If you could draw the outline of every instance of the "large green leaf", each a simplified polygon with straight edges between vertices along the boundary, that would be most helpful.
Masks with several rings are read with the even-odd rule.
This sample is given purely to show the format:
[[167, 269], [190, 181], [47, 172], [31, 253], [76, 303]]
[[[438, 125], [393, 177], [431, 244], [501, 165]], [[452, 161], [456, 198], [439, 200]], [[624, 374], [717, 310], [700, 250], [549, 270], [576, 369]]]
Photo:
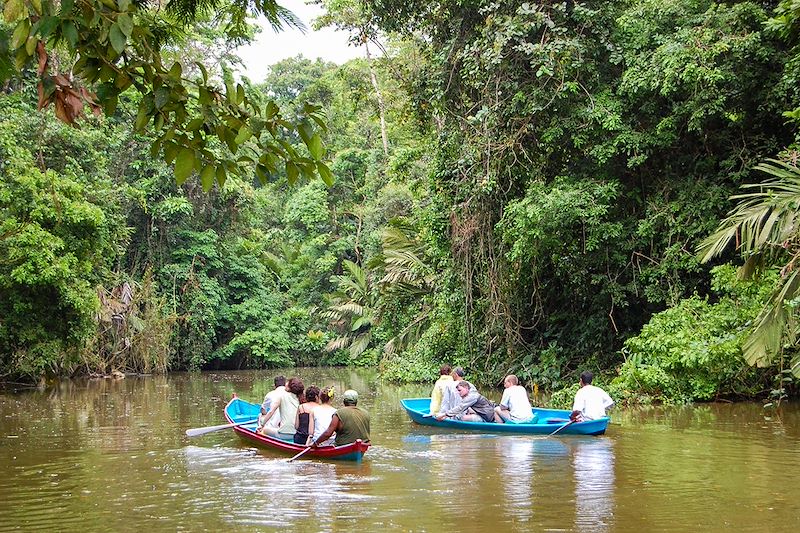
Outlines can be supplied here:
[[181, 186], [191, 174], [194, 168], [196, 160], [195, 151], [189, 148], [182, 148], [179, 152], [176, 158], [174, 173], [177, 184]]

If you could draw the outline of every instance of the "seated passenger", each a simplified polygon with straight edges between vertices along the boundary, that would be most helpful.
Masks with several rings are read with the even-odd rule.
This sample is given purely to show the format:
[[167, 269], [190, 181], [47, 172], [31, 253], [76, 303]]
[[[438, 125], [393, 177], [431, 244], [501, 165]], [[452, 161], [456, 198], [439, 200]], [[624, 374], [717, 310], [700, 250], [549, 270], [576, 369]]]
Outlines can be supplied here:
[[447, 418], [451, 418], [464, 421], [487, 422], [494, 422], [494, 404], [483, 396], [479, 394], [477, 390], [471, 383], [462, 380], [456, 385], [456, 389], [461, 399], [460, 403], [448, 411], [436, 415], [436, 419], [441, 421]]
[[500, 403], [495, 409], [495, 421], [499, 423], [511, 422], [512, 423], [527, 423], [533, 420], [532, 408], [525, 388], [519, 385], [519, 379], [514, 375], [508, 375], [504, 380], [505, 389]]
[[[445, 394], [447, 393], [447, 388], [455, 382], [450, 374], [452, 370], [449, 364], [443, 364], [440, 369], [440, 375], [433, 388], [431, 393], [430, 410], [430, 414], [436, 414], [440, 412]], [[445, 410], [446, 410], [453, 406], [448, 406]]]
[[335, 433], [336, 435], [334, 442], [336, 446], [342, 446], [360, 440], [366, 443], [370, 441], [370, 421], [368, 412], [357, 406], [358, 394], [355, 390], [346, 390], [343, 394], [343, 407], [337, 410], [334, 414], [328, 428], [316, 439], [311, 442], [311, 447], [318, 447]]
[[310, 435], [313, 434], [313, 422], [311, 414], [315, 408], [319, 406], [317, 402], [319, 395], [319, 387], [311, 386], [305, 390], [305, 402], [299, 406], [295, 420], [296, 431], [293, 439], [295, 444], [306, 445]]
[[[306, 445], [309, 445], [320, 437], [330, 425], [332, 420], [333, 416], [337, 411], [331, 404], [335, 394], [334, 387], [330, 386], [321, 390], [319, 396], [319, 404], [311, 413], [313, 432]], [[329, 446], [333, 445], [335, 436], [333, 436], [325, 441], [319, 442], [319, 446]]]
[[280, 415], [281, 423], [278, 428], [274, 428], [267, 424], [262, 429], [260, 433], [285, 440], [293, 441], [293, 436], [296, 431], [295, 424], [296, 417], [304, 387], [303, 383], [299, 378], [293, 377], [286, 383], [286, 394], [273, 401], [270, 412], [267, 416], [268, 418], [276, 412]]
[[279, 404], [278, 399], [286, 394], [286, 378], [281, 375], [274, 377], [274, 381], [275, 389], [267, 393], [261, 406], [266, 409], [267, 413], [266, 422], [260, 426], [259, 431], [261, 427], [268, 426], [277, 429], [281, 423], [280, 415], [277, 410]]

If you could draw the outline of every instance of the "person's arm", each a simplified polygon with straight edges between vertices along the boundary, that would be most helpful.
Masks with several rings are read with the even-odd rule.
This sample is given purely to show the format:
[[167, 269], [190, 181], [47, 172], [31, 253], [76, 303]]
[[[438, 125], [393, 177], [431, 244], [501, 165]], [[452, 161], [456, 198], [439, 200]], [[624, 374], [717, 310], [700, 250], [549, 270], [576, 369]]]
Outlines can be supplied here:
[[462, 414], [477, 401], [480, 396], [477, 391], [473, 392], [472, 389], [467, 396], [461, 399], [460, 403], [449, 410], [436, 416], [436, 419], [441, 421], [446, 417], [457, 417]]
[[330, 425], [320, 437], [311, 443], [311, 447], [317, 447], [320, 442], [324, 442], [331, 437], [331, 435], [339, 429], [340, 420], [337, 414], [334, 414], [331, 421]]
[[510, 411], [510, 398], [511, 396], [508, 388], [504, 392], [499, 405], [500, 409], [506, 411]]
[[268, 412], [264, 421], [264, 426], [270, 420], [273, 415], [278, 409], [280, 405], [281, 400], [281, 396], [276, 399], [272, 400], [269, 412]]
[[300, 427], [299, 415], [301, 414], [301, 410], [304, 410], [302, 405], [296, 411], [294, 426], [296, 429]]
[[309, 437], [313, 437], [314, 427], [314, 419], [313, 415], [314, 409], [311, 409], [313, 410], [309, 412], [307, 433]]

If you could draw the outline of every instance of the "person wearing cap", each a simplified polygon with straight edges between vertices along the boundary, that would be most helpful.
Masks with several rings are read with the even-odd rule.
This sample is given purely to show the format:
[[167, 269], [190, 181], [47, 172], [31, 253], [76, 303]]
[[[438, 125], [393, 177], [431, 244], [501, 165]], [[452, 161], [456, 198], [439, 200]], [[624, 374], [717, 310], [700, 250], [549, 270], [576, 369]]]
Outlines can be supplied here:
[[358, 394], [355, 390], [347, 390], [342, 394], [344, 406], [336, 411], [327, 429], [317, 438], [311, 442], [310, 447], [318, 447], [319, 443], [323, 443], [335, 433], [334, 445], [340, 446], [360, 440], [366, 442], [370, 442], [370, 427], [369, 414], [363, 409], [357, 406]]

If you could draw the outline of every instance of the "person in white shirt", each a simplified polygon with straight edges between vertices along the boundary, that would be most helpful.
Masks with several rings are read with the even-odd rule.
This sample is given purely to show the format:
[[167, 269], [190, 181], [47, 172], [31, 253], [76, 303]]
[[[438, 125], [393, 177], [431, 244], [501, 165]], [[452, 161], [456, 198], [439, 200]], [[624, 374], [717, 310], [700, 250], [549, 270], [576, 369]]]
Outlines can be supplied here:
[[532, 408], [525, 388], [519, 385], [519, 381], [516, 375], [507, 375], [504, 380], [505, 389], [500, 404], [495, 407], [495, 421], [498, 423], [525, 423], [530, 422], [533, 418]]
[[259, 432], [265, 426], [275, 429], [280, 428], [281, 422], [280, 412], [276, 412], [280, 404], [280, 400], [286, 393], [286, 378], [281, 375], [274, 378], [275, 389], [267, 393], [262, 404], [262, 408], [266, 409], [266, 415], [263, 419], [259, 416], [259, 424], [258, 428]]
[[590, 371], [585, 371], [580, 376], [580, 390], [576, 393], [570, 418], [573, 422], [578, 421], [593, 420], [605, 417], [607, 408], [611, 407], [614, 403], [608, 394], [600, 388], [592, 385], [593, 375]]
[[465, 370], [461, 367], [455, 367], [450, 374], [452, 381], [446, 381], [443, 391], [443, 395], [441, 405], [437, 413], [430, 412], [435, 416], [444, 413], [460, 404], [461, 398], [456, 388], [457, 383], [463, 380], [465, 375]]

